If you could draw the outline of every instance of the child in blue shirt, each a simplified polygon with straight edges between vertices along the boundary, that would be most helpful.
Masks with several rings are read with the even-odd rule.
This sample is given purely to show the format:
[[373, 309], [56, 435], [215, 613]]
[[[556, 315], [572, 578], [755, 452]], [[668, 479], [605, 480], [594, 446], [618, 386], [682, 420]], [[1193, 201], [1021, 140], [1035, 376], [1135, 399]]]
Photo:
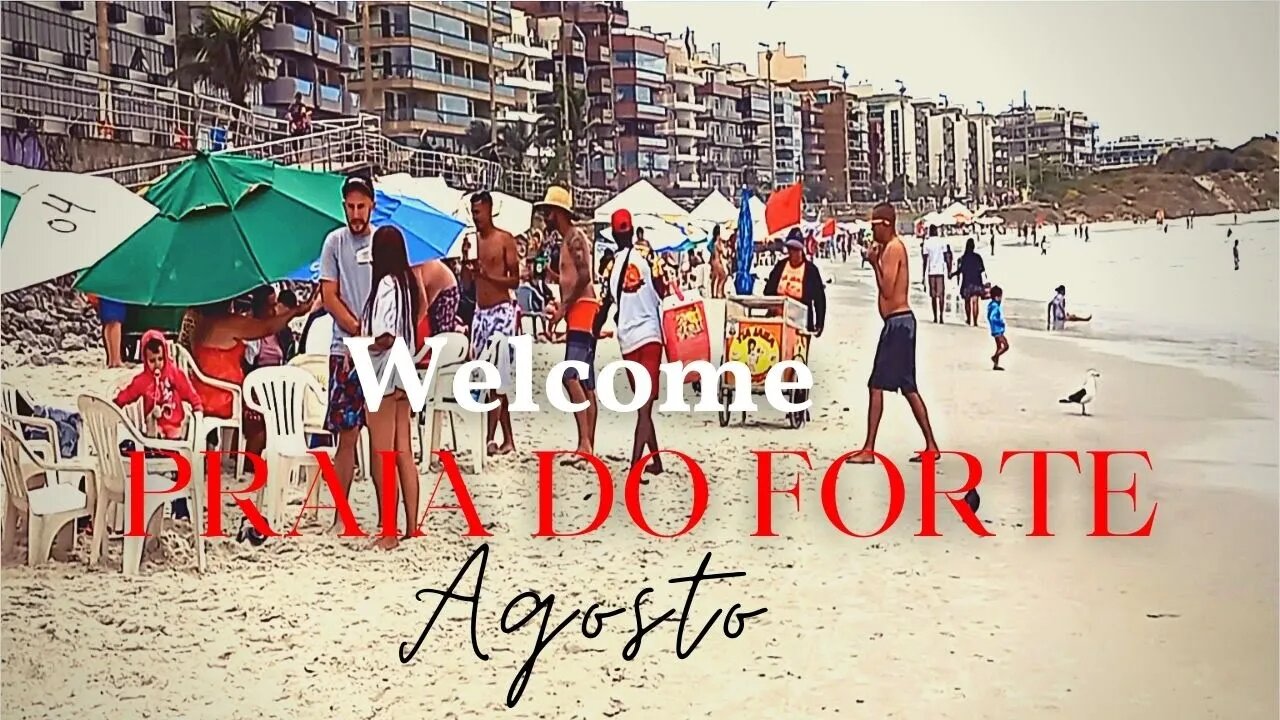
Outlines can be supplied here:
[[1009, 350], [1009, 343], [1005, 335], [1006, 327], [1002, 309], [1002, 289], [998, 286], [991, 286], [990, 291], [990, 301], [987, 307], [987, 321], [991, 334], [995, 341], [996, 351], [992, 358], [993, 370], [1001, 371], [1005, 369], [999, 365], [999, 358]]

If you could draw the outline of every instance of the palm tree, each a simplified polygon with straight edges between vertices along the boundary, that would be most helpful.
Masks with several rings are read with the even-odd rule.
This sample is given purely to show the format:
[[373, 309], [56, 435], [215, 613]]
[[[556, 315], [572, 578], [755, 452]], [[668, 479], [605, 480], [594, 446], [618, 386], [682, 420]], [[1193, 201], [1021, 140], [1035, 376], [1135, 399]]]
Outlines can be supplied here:
[[508, 123], [499, 128], [497, 152], [504, 167], [514, 170], [526, 171], [542, 169], [535, 166], [538, 162], [531, 159], [531, 155], [538, 155], [535, 151], [541, 148], [553, 146], [557, 142], [558, 132], [554, 124], [549, 118], [543, 117], [533, 124], [521, 122]]
[[178, 63], [173, 75], [179, 78], [192, 81], [200, 81], [224, 91], [231, 102], [242, 107], [248, 107], [247, 99], [252, 89], [274, 67], [271, 59], [261, 51], [260, 35], [270, 28], [269, 19], [275, 12], [275, 3], [269, 3], [257, 15], [235, 15], [210, 7], [203, 16], [201, 23], [190, 32], [177, 38], [176, 45]]
[[599, 119], [587, 120], [587, 102], [585, 89], [575, 88], [569, 90], [567, 100], [568, 112], [566, 117], [563, 78], [557, 78], [553, 91], [548, 97], [549, 102], [538, 109], [546, 120], [548, 128], [548, 140], [556, 142], [556, 153], [545, 171], [559, 183], [571, 179], [580, 160], [588, 155], [590, 148], [590, 136], [592, 129], [600, 123]]
[[468, 155], [493, 161], [497, 161], [497, 152], [491, 136], [489, 121], [484, 120], [472, 120], [461, 140], [462, 145]]

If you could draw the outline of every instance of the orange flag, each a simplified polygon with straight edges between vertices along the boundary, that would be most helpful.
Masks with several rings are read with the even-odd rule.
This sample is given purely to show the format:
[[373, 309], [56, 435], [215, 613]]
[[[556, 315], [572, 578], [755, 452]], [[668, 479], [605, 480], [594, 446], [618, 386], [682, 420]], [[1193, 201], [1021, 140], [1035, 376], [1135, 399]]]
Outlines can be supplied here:
[[766, 203], [765, 212], [766, 226], [770, 235], [780, 230], [799, 224], [802, 217], [802, 209], [803, 191], [801, 182], [773, 192]]
[[835, 235], [837, 228], [837, 223], [834, 218], [830, 218], [822, 225], [820, 234], [825, 237], [832, 237]]

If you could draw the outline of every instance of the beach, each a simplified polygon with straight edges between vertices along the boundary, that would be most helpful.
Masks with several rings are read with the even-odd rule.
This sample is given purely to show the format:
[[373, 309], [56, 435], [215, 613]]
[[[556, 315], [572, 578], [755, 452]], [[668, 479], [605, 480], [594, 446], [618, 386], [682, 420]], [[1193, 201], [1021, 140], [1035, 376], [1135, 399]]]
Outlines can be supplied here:
[[[447, 606], [411, 663], [399, 662], [400, 643], [416, 641], [439, 600], [417, 590], [448, 587], [481, 539], [460, 537], [466, 526], [459, 513], [432, 512], [426, 536], [390, 553], [367, 551], [366, 541], [325, 538], [317, 528], [255, 548], [229, 540], [211, 540], [209, 572], [196, 574], [185, 534], [166, 532], [167, 557], [149, 558], [137, 578], [120, 575], [118, 546], [101, 568], [60, 561], [35, 570], [10, 561], [3, 570], [3, 715], [12, 718], [226, 717], [445, 718], [859, 717], [874, 718], [1274, 718], [1277, 714], [1277, 386], [1274, 366], [1239, 370], [1240, 382], [1175, 361], [1147, 362], [1079, 332], [1053, 338], [1014, 316], [1005, 373], [990, 370], [991, 338], [985, 329], [927, 323], [928, 304], [917, 296], [919, 380], [941, 447], [971, 452], [985, 464], [980, 515], [993, 537], [973, 537], [945, 502], [938, 502], [939, 537], [919, 537], [920, 469], [905, 462], [923, 444], [904, 400], [887, 395], [878, 449], [903, 467], [907, 501], [900, 522], [878, 538], [851, 538], [832, 527], [818, 502], [821, 477], [833, 459], [860, 446], [865, 428], [866, 384], [880, 324], [868, 292], [869, 273], [850, 263], [823, 265], [833, 277], [826, 333], [814, 343], [809, 363], [815, 379], [812, 422], [795, 431], [771, 409], [721, 429], [714, 414], [659, 415], [659, 441], [696, 459], [710, 484], [707, 516], [680, 538], [650, 538], [626, 520], [621, 489], [633, 418], [601, 414], [597, 448], [618, 479], [612, 515], [601, 530], [584, 537], [536, 539], [536, 450], [571, 447], [573, 420], [557, 412], [515, 415], [517, 453], [488, 461], [482, 478], [467, 473], [467, 484], [491, 538], [477, 617], [482, 662], [470, 650], [469, 604]], [[1050, 537], [1031, 538], [1031, 460], [1018, 458], [998, 473], [1003, 450], [1148, 450], [1154, 470], [1117, 457], [1112, 486], [1137, 473], [1137, 513], [1117, 494], [1110, 504], [1115, 532], [1134, 530], [1158, 503], [1151, 537], [1092, 538], [1091, 462], [1079, 474], [1065, 458], [1050, 461]], [[622, 659], [635, 625], [630, 606], [641, 587], [655, 588], [641, 610], [648, 617], [683, 609], [687, 589], [666, 580], [693, 574], [707, 552], [712, 572], [744, 571], [746, 576], [700, 585], [685, 644], [719, 608], [768, 608], [730, 639], [716, 622], [689, 658], [677, 659], [675, 621], [647, 634], [635, 660]], [[551, 625], [593, 603], [627, 611], [590, 640], [572, 623], [543, 650], [518, 705], [503, 708], [510, 684], [536, 642], [538, 620], [509, 635], [498, 628], [506, 602], [528, 589], [555, 596]], [[757, 504], [754, 449], [807, 449], [815, 469], [801, 474], [799, 512], [785, 495], [774, 495], [774, 538], [755, 537]], [[98, 355], [83, 354], [58, 367], [5, 367], [5, 381], [25, 388], [40, 402], [71, 407], [78, 391], [108, 387]], [[846, 466], [836, 492], [845, 522], [865, 533], [883, 522], [888, 493], [883, 468]], [[644, 513], [658, 532], [675, 533], [688, 515], [689, 483], [678, 462], [667, 460], [668, 472], [641, 488]], [[581, 529], [595, 512], [598, 488], [587, 472], [556, 468], [556, 527]], [[1103, 373], [1089, 417], [1056, 400], [1077, 388], [1088, 367]], [[959, 487], [966, 466], [952, 456], [939, 465], [939, 488]], [[357, 516], [371, 527], [375, 509], [367, 481], [353, 492]], [[534, 377], [562, 358], [563, 345], [538, 344]], [[1030, 263], [1032, 248], [1000, 248], [995, 263]], [[773, 485], [783, 487], [802, 467], [779, 457]], [[722, 325], [723, 301], [707, 301], [714, 336]], [[603, 339], [597, 365], [619, 358], [616, 343]], [[1049, 252], [1078, 243], [1066, 227]], [[436, 477], [424, 473], [424, 499]]]

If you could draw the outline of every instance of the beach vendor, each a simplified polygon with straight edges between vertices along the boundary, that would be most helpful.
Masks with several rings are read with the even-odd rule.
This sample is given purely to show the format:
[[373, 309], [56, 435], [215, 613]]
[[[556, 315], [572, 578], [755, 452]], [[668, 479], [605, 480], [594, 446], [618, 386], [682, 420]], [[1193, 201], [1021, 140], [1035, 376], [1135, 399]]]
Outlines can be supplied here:
[[805, 306], [808, 311], [808, 330], [820, 336], [824, 328], [826, 307], [825, 284], [818, 267], [806, 257], [805, 242], [798, 229], [792, 229], [784, 244], [788, 255], [775, 265], [766, 282], [763, 294], [789, 297]]

